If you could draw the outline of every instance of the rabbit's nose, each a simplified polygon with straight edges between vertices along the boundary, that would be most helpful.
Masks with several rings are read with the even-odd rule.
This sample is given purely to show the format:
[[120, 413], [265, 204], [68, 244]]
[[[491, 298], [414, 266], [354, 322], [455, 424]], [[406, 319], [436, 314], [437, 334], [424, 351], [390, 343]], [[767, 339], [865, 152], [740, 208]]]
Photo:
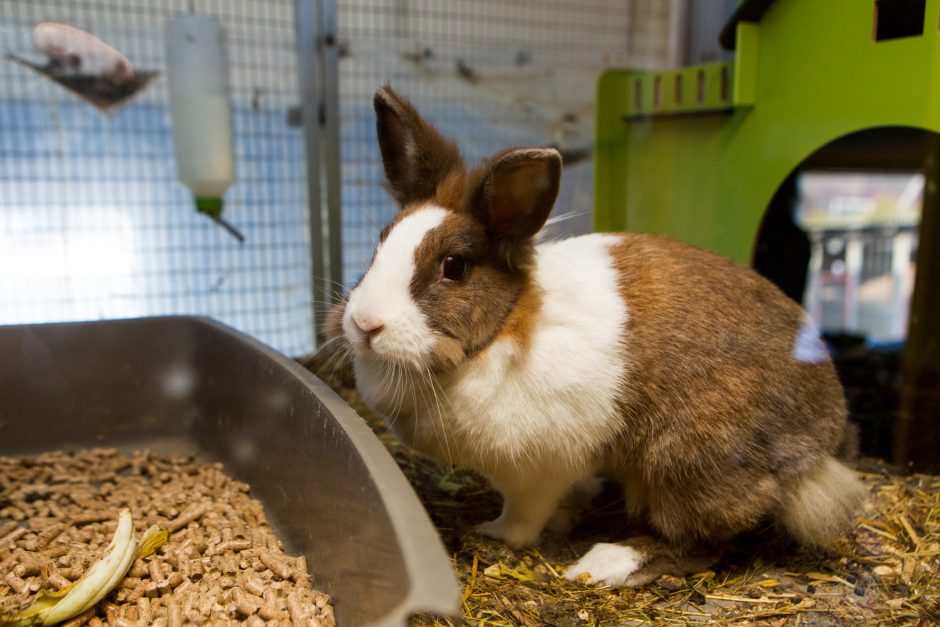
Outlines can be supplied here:
[[365, 343], [370, 348], [375, 337], [379, 335], [385, 327], [384, 322], [370, 317], [359, 315], [354, 315], [353, 320], [356, 326], [363, 334]]

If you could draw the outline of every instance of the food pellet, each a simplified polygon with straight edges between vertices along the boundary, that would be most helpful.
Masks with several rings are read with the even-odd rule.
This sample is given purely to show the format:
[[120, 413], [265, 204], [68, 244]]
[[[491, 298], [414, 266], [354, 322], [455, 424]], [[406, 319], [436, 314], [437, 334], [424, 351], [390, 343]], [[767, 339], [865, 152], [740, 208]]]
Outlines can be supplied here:
[[84, 614], [66, 623], [75, 626], [149, 624], [171, 627], [195, 623], [238, 622], [250, 625], [279, 624], [334, 626], [335, 620], [329, 597], [312, 589], [305, 559], [287, 555], [268, 524], [260, 503], [248, 496], [249, 486], [225, 475], [220, 464], [196, 464], [191, 458], [162, 456], [146, 451], [125, 455], [113, 449], [87, 449], [72, 453], [56, 452], [34, 456], [0, 457], [0, 583], [0, 606], [11, 610], [29, 602], [38, 590], [59, 590], [80, 577], [103, 553], [113, 535], [121, 506], [132, 509], [137, 537], [153, 524], [170, 530], [169, 540], [151, 556], [136, 560], [126, 576], [107, 598]]

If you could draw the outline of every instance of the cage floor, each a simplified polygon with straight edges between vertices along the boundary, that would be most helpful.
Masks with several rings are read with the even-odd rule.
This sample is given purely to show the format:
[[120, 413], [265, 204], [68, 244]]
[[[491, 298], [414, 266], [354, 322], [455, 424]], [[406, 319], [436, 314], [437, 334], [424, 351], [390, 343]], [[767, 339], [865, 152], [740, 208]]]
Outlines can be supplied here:
[[[450, 553], [463, 590], [463, 617], [468, 625], [602, 625], [690, 623], [727, 624], [801, 624], [826, 625], [891, 623], [908, 624], [934, 624], [940, 620], [940, 476], [905, 474], [877, 460], [860, 460], [857, 470], [871, 492], [870, 504], [853, 529], [828, 551], [801, 550], [789, 545], [768, 529], [736, 540], [712, 569], [689, 577], [663, 576], [652, 584], [636, 589], [613, 590], [570, 583], [561, 576], [565, 567], [596, 543], [631, 537], [615, 489], [602, 495], [569, 537], [545, 536], [537, 547], [515, 552], [502, 543], [474, 534], [473, 526], [498, 515], [502, 501], [483, 479], [466, 470], [447, 468], [412, 453], [387, 432], [380, 417], [367, 408], [357, 394], [351, 372], [329, 356], [316, 356], [306, 365], [331, 386], [365, 417], [395, 458], [422, 500]], [[445, 624], [428, 617], [422, 624]]]

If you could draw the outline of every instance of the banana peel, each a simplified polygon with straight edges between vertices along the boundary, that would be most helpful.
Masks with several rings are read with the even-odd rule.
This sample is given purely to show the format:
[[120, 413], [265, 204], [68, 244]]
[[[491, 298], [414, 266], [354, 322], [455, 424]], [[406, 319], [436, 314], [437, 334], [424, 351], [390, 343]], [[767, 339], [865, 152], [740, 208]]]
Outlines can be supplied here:
[[59, 623], [86, 612], [109, 594], [126, 575], [136, 558], [149, 556], [168, 539], [168, 531], [155, 526], [148, 529], [138, 543], [133, 534], [133, 520], [129, 509], [123, 508], [119, 514], [117, 529], [103, 556], [84, 573], [81, 578], [61, 590], [41, 592], [31, 604], [17, 613], [6, 612], [0, 607], [0, 627], [23, 627], [31, 625], [51, 625]]

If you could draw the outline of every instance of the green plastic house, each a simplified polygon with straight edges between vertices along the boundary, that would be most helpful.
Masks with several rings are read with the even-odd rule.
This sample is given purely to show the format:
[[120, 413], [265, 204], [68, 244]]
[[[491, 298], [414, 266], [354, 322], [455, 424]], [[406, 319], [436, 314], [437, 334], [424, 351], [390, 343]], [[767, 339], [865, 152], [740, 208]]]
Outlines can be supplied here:
[[595, 176], [595, 226], [598, 231], [630, 231], [666, 234], [750, 265], [767, 210], [778, 190], [807, 158], [834, 141], [860, 131], [904, 127], [928, 131], [921, 168], [927, 179], [921, 223], [916, 283], [905, 358], [904, 391], [897, 440], [897, 458], [937, 468], [940, 463], [940, 297], [940, 256], [934, 252], [940, 244], [937, 203], [940, 144], [933, 134], [940, 133], [940, 0], [747, 0], [741, 3], [722, 34], [722, 45], [735, 51], [733, 61], [654, 72], [609, 69], [598, 83]]

